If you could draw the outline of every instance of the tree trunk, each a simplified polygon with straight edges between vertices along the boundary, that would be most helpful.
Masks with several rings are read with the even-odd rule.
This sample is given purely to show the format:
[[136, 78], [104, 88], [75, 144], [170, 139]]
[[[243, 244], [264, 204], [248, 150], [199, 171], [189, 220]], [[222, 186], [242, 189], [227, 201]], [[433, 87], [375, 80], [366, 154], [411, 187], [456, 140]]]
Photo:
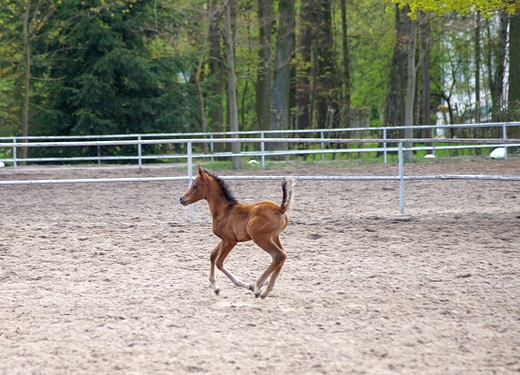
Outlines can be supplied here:
[[406, 7], [400, 10], [397, 4], [395, 8], [396, 16], [396, 42], [391, 63], [388, 89], [385, 109], [384, 120], [386, 126], [402, 126], [404, 122], [405, 111], [406, 75], [403, 62], [406, 60], [406, 41], [409, 35], [410, 19], [406, 16], [410, 9]]
[[300, 13], [300, 32], [298, 42], [298, 62], [296, 68], [296, 89], [295, 98], [297, 110], [297, 127], [301, 130], [310, 128], [312, 123], [312, 114], [310, 110], [311, 86], [310, 75], [311, 77], [311, 47], [313, 43], [313, 36], [314, 14], [314, 2], [311, 0], [303, 0]]
[[272, 30], [271, 7], [271, 0], [258, 0], [258, 7], [259, 35], [259, 63], [256, 87], [256, 112], [258, 129], [263, 130], [269, 129], [271, 97], [271, 60], [272, 56], [271, 51], [271, 36]]
[[[221, 53], [221, 33], [218, 25], [222, 14], [218, 11], [216, 3], [213, 4], [212, 12], [213, 16], [210, 22], [210, 33], [209, 37], [210, 51], [210, 70], [213, 77], [212, 80], [212, 90], [219, 103], [209, 111], [213, 131], [222, 132], [226, 130], [224, 127], [222, 98], [224, 90], [223, 61], [223, 57]], [[222, 143], [215, 143], [215, 151], [224, 151], [226, 145]]]
[[[429, 44], [430, 40], [430, 34], [428, 21], [424, 20], [420, 25], [421, 33], [421, 49], [422, 53], [421, 70], [422, 87], [421, 92], [422, 94], [421, 99], [421, 103], [422, 125], [431, 125], [430, 114], [430, 77], [429, 72], [430, 66], [430, 48]], [[424, 136], [428, 138], [431, 137], [431, 132], [428, 128], [426, 133]]]
[[[488, 58], [489, 70], [490, 71], [489, 78], [492, 102], [492, 121], [497, 122], [502, 120], [502, 105], [504, 85], [506, 48], [507, 46], [507, 32], [509, 15], [503, 11], [500, 15], [500, 27], [499, 31], [498, 42], [494, 52], [494, 64], [491, 57]], [[498, 133], [493, 136], [499, 136]], [[496, 67], [493, 71], [492, 67]]]
[[[295, 23], [294, 4], [294, 0], [280, 0], [279, 5], [279, 16], [278, 35], [276, 45], [276, 53], [274, 75], [272, 95], [272, 109], [270, 123], [271, 130], [284, 130], [288, 129], [289, 120], [290, 78], [290, 65], [293, 52], [293, 42]], [[271, 144], [270, 148], [278, 149], [277, 145]]]
[[336, 63], [334, 49], [332, 23], [332, 5], [330, 0], [321, 0], [319, 4], [320, 7], [317, 28], [317, 54], [314, 58], [318, 61], [317, 88], [317, 94], [316, 103], [318, 127], [331, 128], [336, 128], [339, 124], [339, 91], [338, 78], [336, 74]]
[[[343, 72], [342, 77], [343, 75], [342, 84], [343, 82], [342, 98], [342, 102], [343, 110], [342, 117], [344, 122], [347, 127], [350, 126], [350, 71], [349, 69], [350, 61], [348, 43], [348, 35], [347, 31], [348, 27], [347, 22], [347, 7], [346, 0], [341, 0], [341, 14], [342, 36]], [[350, 136], [350, 131], [347, 135]]]
[[[232, 38], [231, 11], [229, 1], [225, 4], [226, 11], [225, 24], [225, 34], [228, 75], [228, 93], [229, 111], [230, 127], [232, 132], [239, 132], [237, 99], [236, 90], [237, 83], [236, 82], [234, 51], [234, 43]], [[232, 159], [233, 169], [241, 169], [241, 158], [238, 156], [233, 156]], [[240, 153], [240, 143], [232, 143], [232, 152], [236, 154]]]
[[[409, 43], [409, 51], [407, 59], [407, 97], [406, 104], [405, 125], [408, 127], [413, 125], [414, 103], [416, 80], [415, 60], [416, 58], [416, 45], [418, 24], [418, 20], [411, 20]], [[408, 150], [404, 154], [405, 160], [409, 162], [413, 162], [413, 152]], [[405, 131], [405, 138], [413, 138], [413, 129], [407, 128]], [[407, 147], [411, 147], [414, 145], [410, 142], [406, 142], [404, 146]]]
[[[23, 96], [22, 119], [21, 123], [22, 137], [26, 137], [29, 135], [29, 115], [30, 93], [31, 67], [31, 50], [28, 26], [29, 28], [29, 21], [31, 4], [31, 0], [27, 0], [23, 21], [23, 46], [25, 63], [24, 70], [24, 83]], [[21, 156], [23, 159], [27, 158], [28, 152], [27, 146], [26, 147], [21, 148]], [[23, 138], [22, 142], [27, 142], [27, 138]]]
[[[430, 36], [429, 19], [425, 16], [422, 20], [420, 25], [421, 37], [421, 49], [422, 53], [421, 70], [422, 87], [421, 92], [421, 105], [422, 125], [431, 125], [430, 112], [430, 76], [429, 72], [430, 68]], [[432, 138], [432, 132], [430, 128], [422, 130], [422, 138]], [[430, 147], [433, 143], [427, 143]]]
[[[481, 123], [480, 94], [480, 82], [481, 48], [481, 39], [480, 35], [481, 29], [481, 17], [480, 12], [477, 12], [476, 15], [475, 41], [475, 105], [475, 119], [476, 123]], [[480, 131], [477, 129], [477, 133]]]
[[[204, 98], [200, 83], [200, 80], [206, 47], [208, 42], [211, 25], [211, 18], [212, 0], [208, 0], [207, 27], [204, 36], [203, 42], [203, 46], [200, 53], [199, 58], [195, 79], [197, 90], [199, 102], [200, 118], [201, 128], [202, 134], [207, 132], [207, 127], [205, 111]], [[203, 151], [206, 155], [208, 152], [208, 144], [204, 142], [203, 147]], [[206, 133], [202, 137], [207, 138]]]
[[[510, 40], [509, 47], [509, 76], [508, 109], [508, 120], [517, 120], [520, 116], [520, 35], [520, 12], [511, 16], [510, 21], [510, 32], [509, 36]], [[520, 138], [520, 129], [517, 127], [509, 127], [508, 132], [508, 137], [515, 138]]]

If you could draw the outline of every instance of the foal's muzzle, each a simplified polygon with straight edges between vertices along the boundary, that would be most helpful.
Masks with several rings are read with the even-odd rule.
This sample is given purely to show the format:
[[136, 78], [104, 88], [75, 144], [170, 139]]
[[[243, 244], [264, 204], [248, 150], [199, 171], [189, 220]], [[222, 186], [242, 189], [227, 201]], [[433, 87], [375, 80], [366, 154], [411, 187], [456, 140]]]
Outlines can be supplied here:
[[186, 199], [187, 198], [181, 197], [179, 201], [180, 201], [180, 204], [184, 206], [188, 205], [188, 200]]

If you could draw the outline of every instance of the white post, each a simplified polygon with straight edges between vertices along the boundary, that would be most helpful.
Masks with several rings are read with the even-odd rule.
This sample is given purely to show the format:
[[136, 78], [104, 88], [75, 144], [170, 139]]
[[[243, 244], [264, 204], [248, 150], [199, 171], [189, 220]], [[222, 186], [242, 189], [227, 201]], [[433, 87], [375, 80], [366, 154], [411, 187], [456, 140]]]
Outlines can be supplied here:
[[[188, 171], [188, 189], [190, 188], [193, 180], [193, 170], [192, 149], [192, 142], [188, 142], [187, 145], [187, 153], [188, 161], [187, 159]], [[194, 207], [192, 203], [190, 206], [189, 204], [189, 219], [192, 223], [194, 220]]]
[[[101, 149], [99, 145], [97, 147], [98, 164], [99, 165], [101, 165]], [[99, 142], [99, 139], [98, 140]]]
[[[261, 157], [262, 169], [265, 169], [265, 143], [263, 140], [261, 143]], [[261, 134], [261, 138], [264, 139], [264, 133], [262, 130]]]
[[214, 162], [214, 155], [213, 157], [214, 151], [213, 134], [211, 134], [210, 137], [211, 141], [210, 146], [210, 151], [212, 155], [211, 158], [211, 162]]
[[[142, 168], [142, 144], [140, 143], [138, 145], [138, 165], [140, 171]], [[141, 135], [138, 136], [138, 141], [140, 142], [141, 140]]]
[[436, 127], [433, 127], [431, 132], [432, 140], [432, 150], [431, 152], [434, 157], [435, 155], [435, 141], [437, 129]]
[[[503, 139], [507, 139], [507, 130], [506, 125], [504, 122], [502, 125], [502, 137]], [[507, 160], [507, 145], [508, 144], [504, 143], [504, 160]]]
[[399, 142], [398, 158], [399, 166], [399, 193], [400, 211], [400, 215], [404, 215], [404, 177], [403, 156], [403, 143]]
[[[13, 162], [14, 172], [16, 175], [17, 171], [17, 148], [15, 145], [13, 148]], [[17, 142], [16, 138], [13, 138], [13, 143], [15, 143]]]
[[[324, 142], [323, 141], [322, 143], [321, 141], [321, 148], [323, 152], [325, 147]], [[325, 159], [324, 153], [322, 153], [321, 156], [322, 161], [326, 160]], [[324, 131], [320, 132], [321, 136], [321, 139], [324, 139], [324, 132], [322, 132]]]
[[386, 141], [383, 143], [384, 153], [384, 164], [387, 164], [387, 142], [386, 144], [387, 135], [386, 128], [383, 128], [383, 139]]

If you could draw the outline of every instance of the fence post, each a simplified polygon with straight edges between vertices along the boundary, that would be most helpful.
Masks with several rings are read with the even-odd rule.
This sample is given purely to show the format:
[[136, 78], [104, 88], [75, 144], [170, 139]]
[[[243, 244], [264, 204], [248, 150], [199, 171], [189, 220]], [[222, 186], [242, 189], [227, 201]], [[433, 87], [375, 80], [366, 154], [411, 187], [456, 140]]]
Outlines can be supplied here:
[[[187, 144], [187, 153], [188, 161], [187, 159], [188, 171], [188, 189], [190, 188], [192, 183], [193, 177], [193, 170], [192, 149], [192, 143], [190, 140]], [[190, 203], [189, 208], [189, 219], [192, 223], [194, 220], [194, 205]]]
[[[17, 147], [15, 146], [13, 146], [13, 162], [14, 172], [16, 175], [17, 171]], [[15, 145], [17, 141], [16, 138], [13, 138], [13, 142]]]
[[214, 155], [213, 157], [214, 151], [213, 134], [210, 134], [211, 143], [210, 144], [210, 151], [212, 155], [211, 157], [211, 161], [213, 164], [214, 160]]
[[[321, 147], [322, 151], [324, 151], [325, 147], [323, 140], [321, 143]], [[320, 133], [322, 141], [324, 138], [324, 132], [322, 131]], [[322, 161], [326, 160], [325, 159], [324, 153], [322, 153], [321, 156]]]
[[[502, 126], [502, 137], [504, 140], [507, 139], [507, 132], [506, 123], [503, 123]], [[508, 144], [504, 143], [504, 160], [507, 160], [507, 145]]]
[[[138, 165], [140, 171], [142, 168], [142, 144], [140, 143], [138, 145]], [[138, 135], [138, 141], [140, 142], [141, 140], [141, 135]]]
[[387, 135], [386, 128], [383, 128], [383, 139], [386, 141], [383, 143], [384, 153], [384, 164], [387, 164], [387, 145], [386, 140]]
[[431, 132], [432, 143], [432, 147], [431, 152], [434, 157], [435, 155], [435, 139], [437, 134], [437, 129], [436, 127], [432, 127]]
[[399, 172], [399, 193], [400, 211], [400, 215], [404, 215], [404, 177], [403, 156], [403, 143], [399, 142], [398, 154]]
[[[265, 143], [263, 140], [261, 143], [261, 157], [262, 169], [265, 169]], [[261, 135], [261, 139], [264, 139], [264, 133], [262, 130]]]

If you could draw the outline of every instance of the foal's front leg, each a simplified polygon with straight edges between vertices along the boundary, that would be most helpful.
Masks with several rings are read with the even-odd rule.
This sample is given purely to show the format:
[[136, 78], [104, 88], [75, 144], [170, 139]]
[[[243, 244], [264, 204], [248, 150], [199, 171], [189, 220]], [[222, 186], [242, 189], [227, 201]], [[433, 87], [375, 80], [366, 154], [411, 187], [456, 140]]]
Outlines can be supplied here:
[[218, 259], [217, 257], [216, 264], [217, 268], [223, 272], [236, 286], [242, 287], [253, 291], [254, 287], [251, 285], [243, 282], [230, 272], [224, 267], [224, 262], [227, 257], [233, 248], [236, 246], [237, 242], [233, 240], [223, 239], [221, 243]]
[[230, 272], [224, 267], [224, 262], [227, 257], [232, 249], [236, 246], [237, 242], [236, 241], [222, 240], [212, 252], [210, 258], [211, 262], [210, 277], [210, 287], [218, 296], [219, 292], [219, 288], [216, 286], [215, 277], [215, 265], [220, 270], [237, 286], [245, 288], [252, 291], [254, 290], [254, 286], [243, 282]]
[[220, 290], [216, 284], [215, 273], [215, 264], [219, 254], [222, 242], [222, 240], [213, 250], [211, 253], [210, 258], [210, 274], [209, 278], [210, 284], [210, 289], [217, 295], [218, 295]]

